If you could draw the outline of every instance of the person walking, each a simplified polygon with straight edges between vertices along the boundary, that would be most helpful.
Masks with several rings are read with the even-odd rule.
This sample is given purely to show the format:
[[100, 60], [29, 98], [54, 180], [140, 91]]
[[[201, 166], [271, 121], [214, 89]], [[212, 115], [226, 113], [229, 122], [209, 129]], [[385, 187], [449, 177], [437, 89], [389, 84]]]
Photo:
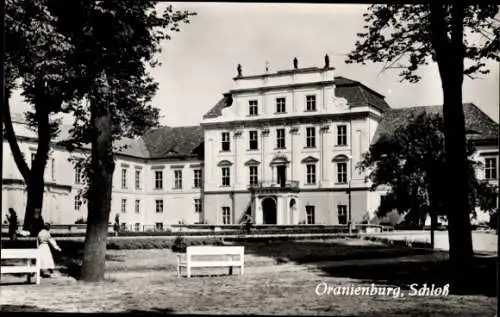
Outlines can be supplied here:
[[13, 208], [9, 208], [8, 211], [9, 211], [9, 215], [7, 216], [8, 224], [8, 235], [11, 240], [12, 241], [16, 240], [17, 236], [18, 224], [18, 220], [17, 215], [14, 209]]
[[51, 237], [50, 232], [50, 227], [51, 227], [49, 223], [45, 223], [44, 227], [39, 233], [37, 238], [40, 260], [40, 264], [41, 276], [46, 277], [51, 277], [52, 274], [55, 267], [54, 259], [53, 259], [49, 244], [57, 251], [61, 251], [61, 248], [57, 244], [55, 240]]

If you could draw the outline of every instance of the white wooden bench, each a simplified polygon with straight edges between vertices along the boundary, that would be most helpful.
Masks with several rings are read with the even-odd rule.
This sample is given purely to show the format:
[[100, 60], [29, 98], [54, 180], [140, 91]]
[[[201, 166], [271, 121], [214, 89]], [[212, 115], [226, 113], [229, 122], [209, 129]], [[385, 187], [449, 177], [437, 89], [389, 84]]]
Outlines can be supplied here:
[[195, 267], [197, 268], [208, 267], [229, 267], [229, 274], [232, 274], [233, 267], [240, 267], [240, 275], [243, 275], [244, 271], [244, 247], [240, 246], [187, 246], [185, 254], [177, 254], [177, 276], [181, 277], [181, 268], [185, 266], [187, 278], [191, 277], [191, 269]]
[[[40, 273], [39, 250], [37, 249], [1, 249], [1, 260], [23, 260], [24, 263], [19, 264], [7, 265], [0, 265], [0, 274], [21, 274], [26, 273], [28, 283], [31, 283], [31, 277], [34, 272], [36, 279], [36, 284], [40, 284]], [[35, 264], [31, 264], [34, 259]]]

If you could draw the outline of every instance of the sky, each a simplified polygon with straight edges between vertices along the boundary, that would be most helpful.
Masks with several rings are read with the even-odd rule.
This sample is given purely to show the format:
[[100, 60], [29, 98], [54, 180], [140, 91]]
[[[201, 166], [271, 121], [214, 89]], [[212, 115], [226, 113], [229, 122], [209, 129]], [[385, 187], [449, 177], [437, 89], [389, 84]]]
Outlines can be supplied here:
[[[162, 51], [158, 57], [162, 65], [152, 70], [152, 74], [160, 86], [151, 104], [160, 109], [161, 125], [178, 126], [198, 125], [205, 113], [217, 103], [224, 93], [233, 88], [233, 78], [236, 74], [237, 63], [242, 65], [243, 75], [262, 74], [268, 61], [271, 72], [292, 68], [292, 59], [297, 56], [299, 67], [323, 66], [325, 53], [330, 56], [330, 65], [335, 67], [336, 74], [362, 83], [385, 96], [390, 106], [394, 108], [413, 106], [442, 104], [442, 95], [440, 79], [436, 63], [421, 69], [422, 80], [418, 84], [401, 83], [397, 70], [381, 72], [383, 64], [345, 64], [346, 54], [353, 49], [357, 33], [363, 31], [363, 14], [369, 6], [362, 4], [315, 4], [227, 3], [200, 3], [190, 2], [178, 3], [172, 2], [174, 9], [194, 11], [198, 14], [191, 18], [191, 24], [182, 25], [180, 33], [174, 33], [172, 39], [162, 44]], [[497, 122], [499, 115], [499, 63], [487, 62], [491, 72], [479, 79], [464, 78], [463, 101], [474, 103]], [[21, 97], [16, 96], [12, 103], [15, 112], [25, 108]]]

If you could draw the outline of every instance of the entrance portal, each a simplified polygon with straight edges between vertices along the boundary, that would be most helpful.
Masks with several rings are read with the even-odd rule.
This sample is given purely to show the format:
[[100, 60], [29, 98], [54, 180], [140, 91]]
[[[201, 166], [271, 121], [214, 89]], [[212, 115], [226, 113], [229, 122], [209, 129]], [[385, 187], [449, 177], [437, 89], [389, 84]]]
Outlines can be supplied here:
[[263, 217], [263, 224], [277, 224], [277, 208], [275, 199], [268, 197], [270, 198], [267, 198], [263, 199], [262, 203]]

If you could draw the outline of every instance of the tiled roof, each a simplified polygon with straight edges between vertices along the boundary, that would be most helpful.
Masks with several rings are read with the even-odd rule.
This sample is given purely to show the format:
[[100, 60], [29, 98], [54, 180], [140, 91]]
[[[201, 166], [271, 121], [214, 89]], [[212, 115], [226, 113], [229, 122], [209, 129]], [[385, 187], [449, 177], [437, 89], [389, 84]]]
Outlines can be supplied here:
[[384, 96], [376, 92], [359, 82], [339, 76], [335, 78], [336, 91], [335, 92], [336, 96], [344, 98], [348, 101], [348, 104], [353, 107], [370, 105], [374, 107], [383, 112], [391, 108], [384, 99]]
[[[382, 111], [390, 109], [390, 106], [384, 101], [384, 96], [376, 92], [359, 82], [342, 77], [335, 77], [336, 93], [335, 91], [336, 96], [344, 98], [348, 101], [348, 104], [354, 107], [370, 105]], [[222, 112], [222, 109], [231, 105], [230, 99], [227, 95], [218, 101], [216, 105], [211, 108], [203, 117], [203, 119], [214, 118], [221, 116]]]
[[[498, 140], [499, 125], [495, 122], [475, 105], [472, 103], [464, 103], [463, 107], [468, 140]], [[442, 106], [417, 106], [413, 107], [390, 109], [384, 113], [375, 133], [372, 143], [377, 141], [381, 136], [391, 134], [399, 127], [407, 123], [412, 114], [417, 115], [425, 112], [431, 114], [438, 114], [442, 115]]]
[[203, 146], [204, 136], [201, 126], [188, 126], [184, 127], [164, 127], [148, 130], [143, 137], [144, 142], [146, 147], [149, 152], [149, 158], [176, 158], [190, 156], [202, 158], [204, 153]]

